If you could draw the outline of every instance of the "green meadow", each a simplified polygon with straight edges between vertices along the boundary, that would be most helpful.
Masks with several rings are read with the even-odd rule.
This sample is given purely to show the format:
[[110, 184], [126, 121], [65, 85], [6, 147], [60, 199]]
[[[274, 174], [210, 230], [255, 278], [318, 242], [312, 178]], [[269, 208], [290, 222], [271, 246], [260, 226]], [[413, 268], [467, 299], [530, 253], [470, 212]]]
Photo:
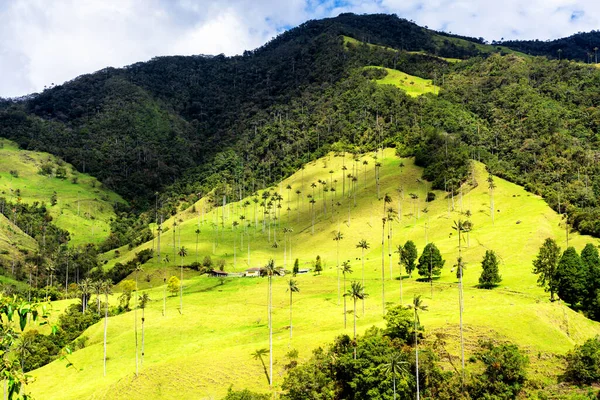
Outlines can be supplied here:
[[[71, 245], [102, 242], [110, 232], [110, 219], [114, 217], [113, 203], [123, 201], [119, 196], [103, 187], [95, 178], [77, 171], [69, 164], [50, 154], [19, 149], [16, 143], [0, 138], [0, 197], [4, 197], [11, 202], [20, 201], [30, 204], [35, 202], [44, 203], [48, 208], [55, 224], [71, 233]], [[7, 221], [0, 220], [0, 251], [9, 242], [13, 248], [31, 249], [36, 247], [33, 240]], [[51, 206], [51, 197], [56, 193], [56, 205]], [[60, 177], [59, 168], [65, 174]], [[46, 174], [40, 173], [45, 168]]]
[[[414, 295], [421, 294], [430, 311], [421, 314], [427, 341], [433, 341], [436, 332], [448, 334], [448, 351], [458, 358], [458, 285], [453, 266], [457, 260], [459, 240], [452, 224], [470, 214], [474, 229], [462, 238], [462, 255], [467, 263], [464, 279], [464, 326], [467, 359], [482, 339], [508, 340], [517, 343], [530, 356], [529, 378], [540, 385], [552, 385], [561, 371], [560, 357], [575, 345], [600, 332], [600, 326], [558, 302], [549, 303], [549, 295], [537, 286], [531, 263], [545, 238], [554, 237], [564, 250], [566, 243], [565, 227], [559, 216], [539, 197], [514, 184], [495, 177], [493, 223], [484, 166], [475, 162], [471, 178], [453, 198], [438, 190], [434, 201], [424, 202], [431, 185], [420, 179], [421, 171], [410, 158], [397, 158], [391, 149], [354, 158], [333, 153], [310, 164], [268, 191], [282, 195], [281, 206], [269, 225], [259, 204], [250, 197], [215, 208], [205, 198], [164, 222], [161, 238], [161, 259], [169, 253], [168, 264], [153, 258], [139, 275], [140, 288], [152, 298], [145, 311], [145, 355], [138, 377], [135, 373], [134, 326], [137, 316], [139, 341], [141, 309], [109, 318], [107, 376], [103, 376], [103, 321], [85, 331], [87, 346], [68, 357], [76, 368], [66, 368], [66, 361], [56, 361], [31, 373], [35, 381], [29, 388], [37, 399], [221, 398], [230, 386], [264, 392], [270, 391], [260, 363], [250, 353], [268, 347], [267, 278], [212, 278], [184, 269], [183, 309], [179, 311], [179, 297], [168, 295], [163, 317], [163, 276], [179, 275], [179, 264], [188, 265], [209, 255], [215, 260], [224, 260], [226, 272], [237, 272], [266, 264], [269, 259], [291, 271], [294, 258], [308, 269], [319, 254], [325, 263], [322, 275], [306, 274], [295, 277], [301, 291], [293, 296], [293, 335], [290, 339], [289, 275], [273, 279], [274, 359], [274, 392], [280, 392], [287, 352], [298, 349], [300, 361], [341, 333], [352, 334], [353, 309], [348, 301], [347, 323], [344, 327], [343, 298], [338, 295], [338, 261], [350, 260], [353, 271], [346, 281], [362, 280], [361, 250], [355, 246], [364, 238], [371, 245], [365, 256], [366, 302], [356, 310], [358, 333], [373, 325], [383, 326], [382, 307], [410, 303]], [[427, 241], [436, 243], [446, 261], [440, 278], [431, 284], [418, 281], [417, 273], [401, 278], [394, 247], [409, 239], [414, 240], [420, 253]], [[503, 281], [493, 291], [476, 288], [484, 254], [490, 248], [498, 253]], [[107, 268], [130, 259], [143, 248], [158, 249], [158, 238], [129, 251], [125, 248], [104, 254]], [[398, 212], [384, 245], [382, 281], [382, 220], [384, 207], [392, 207]], [[588, 242], [599, 243], [596, 239], [571, 233], [568, 242], [579, 250]], [[381, 163], [379, 197], [375, 177], [375, 163]], [[181, 245], [189, 251], [184, 259], [176, 255]], [[387, 206], [381, 199], [387, 192], [393, 199]], [[284, 238], [283, 227], [292, 229], [287, 242]], [[338, 230], [344, 236], [338, 243], [332, 239]], [[346, 174], [358, 177], [353, 188]], [[309, 204], [309, 193], [317, 201]], [[333, 186], [335, 191], [322, 191]]]
[[[388, 68], [384, 68], [388, 74], [381, 79], [374, 80], [379, 84], [393, 85], [404, 91], [409, 95], [413, 97], [416, 97], [426, 93], [438, 94], [440, 87], [433, 84], [432, 80], [410, 75], [400, 71]], [[379, 68], [381, 67], [370, 66], [364, 68]]]

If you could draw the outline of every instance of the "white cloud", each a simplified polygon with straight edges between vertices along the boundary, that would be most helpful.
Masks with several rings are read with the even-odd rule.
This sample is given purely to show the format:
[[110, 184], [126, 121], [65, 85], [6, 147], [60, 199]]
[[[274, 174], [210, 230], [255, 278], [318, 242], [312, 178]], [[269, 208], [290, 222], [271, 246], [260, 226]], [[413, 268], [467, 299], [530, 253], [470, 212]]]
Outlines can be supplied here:
[[431, 28], [489, 39], [529, 38], [551, 39], [598, 28], [600, 20], [600, 3], [589, 0], [505, 0], [501, 2], [478, 0], [253, 0], [84, 0], [0, 0], [0, 96], [16, 96], [41, 90], [52, 83], [58, 84], [82, 74], [95, 71], [107, 66], [119, 67], [161, 55], [220, 54], [232, 55], [260, 46], [287, 27], [295, 26], [309, 19], [334, 16], [342, 12], [368, 13], [381, 12], [393, 13]]

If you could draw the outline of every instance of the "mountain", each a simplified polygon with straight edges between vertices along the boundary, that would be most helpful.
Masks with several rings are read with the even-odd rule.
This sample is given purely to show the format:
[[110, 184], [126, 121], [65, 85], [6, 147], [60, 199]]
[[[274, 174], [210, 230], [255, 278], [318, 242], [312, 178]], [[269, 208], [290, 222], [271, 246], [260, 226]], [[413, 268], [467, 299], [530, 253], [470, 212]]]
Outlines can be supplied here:
[[542, 40], [508, 41], [499, 42], [499, 44], [524, 53], [539, 56], [545, 56], [557, 59], [561, 58], [582, 61], [588, 63], [598, 63], [598, 49], [600, 41], [600, 31], [593, 31], [589, 32], [580, 32], [571, 36], [554, 40], [540, 41]]
[[[571, 225], [583, 232], [599, 235], [595, 174], [596, 119], [598, 72], [593, 68], [566, 61], [561, 62], [529, 57], [506, 46], [486, 45], [480, 40], [435, 32], [393, 15], [363, 15], [343, 14], [335, 18], [307, 22], [284, 33], [262, 47], [235, 57], [213, 56], [161, 57], [121, 69], [108, 68], [17, 101], [4, 101], [0, 107], [0, 133], [28, 149], [40, 149], [60, 156], [83, 172], [90, 173], [128, 200], [138, 213], [160, 203], [165, 214], [172, 214], [182, 202], [188, 204], [215, 188], [221, 194], [234, 199], [291, 174], [304, 163], [334, 148], [361, 151], [371, 150], [383, 144], [396, 146], [403, 155], [416, 155], [419, 163], [428, 168], [426, 178], [434, 180], [434, 187], [450, 190], [465, 179], [466, 163], [474, 157], [487, 163], [494, 172], [545, 196], [555, 210], [568, 213]], [[402, 90], [374, 86], [363, 66], [383, 66], [426, 79], [443, 88], [439, 94], [408, 99]], [[452, 142], [453, 161], [440, 159], [447, 156], [431, 148], [441, 144], [445, 133]], [[359, 45], [347, 44], [347, 36]], [[559, 147], [550, 151], [549, 141]]]

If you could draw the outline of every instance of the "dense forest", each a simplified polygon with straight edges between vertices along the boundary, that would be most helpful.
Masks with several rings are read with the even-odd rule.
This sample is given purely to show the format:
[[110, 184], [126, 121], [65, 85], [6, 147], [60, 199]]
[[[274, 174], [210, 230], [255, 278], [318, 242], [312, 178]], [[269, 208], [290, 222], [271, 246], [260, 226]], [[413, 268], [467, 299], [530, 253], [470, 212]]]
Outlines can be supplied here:
[[[593, 67], [566, 61], [572, 52], [565, 46], [562, 61], [506, 53], [507, 47], [485, 46], [482, 41], [437, 33], [392, 15], [359, 16], [345, 13], [335, 18], [307, 22], [281, 35], [260, 48], [235, 57], [215, 56], [161, 57], [121, 69], [108, 68], [18, 100], [0, 101], [0, 132], [26, 148], [43, 150], [59, 155], [82, 171], [91, 173], [130, 201], [136, 214], [158, 204], [166, 215], [212, 190], [230, 198], [239, 198], [292, 173], [304, 163], [332, 149], [361, 153], [382, 146], [395, 146], [401, 155], [414, 155], [435, 188], [454, 192], [467, 177], [469, 158], [486, 162], [492, 172], [520, 184], [541, 195], [560, 213], [566, 213], [574, 229], [600, 236], [598, 197], [600, 190], [597, 171], [598, 90], [600, 72]], [[362, 67], [368, 65], [392, 68], [432, 80], [442, 88], [440, 94], [414, 98], [391, 86], [376, 85]], [[553, 50], [528, 51], [525, 42], [506, 42], [505, 46], [553, 58]], [[593, 51], [596, 35], [586, 35], [588, 51]], [[358, 39], [364, 44], [345, 44], [344, 35]], [[449, 62], [442, 57], [462, 58], [460, 63]], [[109, 247], [125, 243], [126, 236]]]

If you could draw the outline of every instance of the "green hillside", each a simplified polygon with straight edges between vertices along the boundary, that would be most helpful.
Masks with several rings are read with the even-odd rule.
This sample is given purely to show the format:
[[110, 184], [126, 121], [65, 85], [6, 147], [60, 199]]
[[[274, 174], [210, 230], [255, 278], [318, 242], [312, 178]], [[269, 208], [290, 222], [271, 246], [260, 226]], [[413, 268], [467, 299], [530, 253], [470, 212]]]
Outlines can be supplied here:
[[[301, 266], [311, 267], [311, 262], [319, 254], [326, 264], [322, 275], [297, 275], [300, 292], [294, 295], [293, 339], [289, 338], [289, 293], [285, 292], [288, 276], [274, 278], [274, 330], [275, 388], [282, 383], [286, 353], [293, 348], [300, 350], [300, 360], [308, 358], [311, 349], [326, 343], [342, 332], [351, 333], [352, 313], [344, 330], [342, 300], [338, 305], [337, 250], [333, 236], [338, 229], [344, 236], [339, 242], [339, 260], [350, 260], [354, 271], [348, 280], [360, 280], [362, 273], [358, 240], [365, 238], [370, 244], [365, 267], [366, 291], [365, 314], [357, 312], [359, 332], [374, 324], [382, 326], [381, 235], [382, 201], [377, 198], [375, 163], [380, 161], [380, 194], [392, 195], [390, 206], [401, 211], [392, 226], [392, 248], [412, 238], [421, 252], [426, 240], [436, 243], [446, 261], [441, 278], [434, 282], [432, 299], [429, 284], [404, 276], [402, 297], [404, 305], [416, 294], [422, 294], [430, 311], [421, 315], [429, 340], [435, 330], [449, 333], [450, 351], [458, 355], [458, 286], [452, 267], [458, 254], [458, 239], [451, 225], [469, 210], [474, 227], [462, 252], [467, 264], [465, 275], [465, 330], [468, 358], [480, 338], [506, 339], [518, 343], [531, 358], [530, 379], [542, 386], [554, 385], [562, 364], [556, 358], [591, 336], [600, 333], [600, 326], [558, 302], [549, 303], [548, 294], [536, 285], [536, 277], [531, 272], [533, 259], [545, 237], [554, 237], [564, 249], [566, 240], [560, 218], [542, 199], [509, 182], [496, 178], [494, 221], [492, 225], [485, 171], [481, 164], [475, 164], [471, 178], [453, 200], [437, 190], [434, 202], [423, 202], [430, 185], [419, 179], [423, 171], [408, 158], [398, 159], [390, 149], [374, 160], [373, 153], [357, 158], [332, 154], [313, 162], [273, 188], [283, 196], [269, 239], [268, 222], [262, 233], [263, 214], [257, 213], [255, 229], [254, 202], [244, 210], [239, 202], [209, 210], [204, 199], [163, 223], [165, 228], [180, 220], [173, 247], [172, 228], [162, 235], [161, 253], [170, 255], [168, 275], [178, 275], [178, 265], [196, 261], [196, 231], [199, 227], [198, 258], [225, 259], [225, 271], [240, 272], [251, 266], [263, 266], [271, 256], [277, 264], [291, 269], [291, 259], [299, 258]], [[212, 278], [185, 271], [183, 314], [178, 313], [179, 297], [167, 297], [167, 316], [162, 317], [162, 280], [164, 264], [154, 260], [145, 265], [139, 281], [152, 300], [146, 311], [145, 357], [139, 377], [135, 377], [133, 311], [108, 319], [108, 376], [102, 377], [102, 321], [87, 330], [88, 346], [69, 357], [79, 371], [65, 368], [65, 361], [55, 362], [31, 373], [37, 378], [31, 389], [36, 398], [216, 398], [225, 394], [229, 384], [266, 392], [268, 388], [260, 364], [249, 354], [268, 345], [267, 314], [267, 280], [263, 278]], [[486, 249], [495, 249], [501, 260], [502, 284], [494, 290], [476, 289], [482, 257]], [[399, 272], [394, 252], [390, 265], [385, 242], [385, 301], [388, 307], [400, 301]], [[326, 212], [323, 207], [322, 184], [315, 188], [315, 226], [312, 234], [312, 211], [306, 195], [313, 194], [311, 184], [320, 180], [336, 188], [331, 209], [331, 192], [327, 192]], [[116, 258], [110, 254], [111, 264], [131, 258], [135, 252], [158, 245], [156, 239]], [[580, 249], [587, 243], [598, 240], [572, 233], [568, 243]], [[351, 191], [347, 172], [356, 176], [356, 205]], [[190, 251], [183, 261], [172, 253], [181, 245]], [[284, 245], [283, 227], [292, 227], [289, 244]], [[244, 214], [251, 227], [232, 226]], [[278, 248], [272, 247], [277, 234]], [[219, 224], [218, 243], [214, 242]], [[250, 260], [246, 251], [250, 242]], [[60, 388], [69, 387], [68, 394]]]
[[[77, 171], [70, 165], [50, 154], [19, 149], [15, 143], [0, 138], [0, 196], [11, 202], [19, 201], [28, 204], [37, 203], [46, 205], [52, 217], [52, 222], [60, 228], [70, 231], [71, 245], [77, 245], [91, 243], [97, 244], [105, 240], [110, 231], [110, 219], [115, 217], [113, 203], [123, 201], [119, 196], [104, 188], [95, 178]], [[31, 250], [37, 246], [30, 236], [38, 232], [33, 231], [26, 233], [2, 220], [0, 224], [0, 237], [4, 243], [14, 243], [15, 246]], [[56, 192], [56, 205], [52, 205], [52, 197]]]
[[[379, 84], [384, 84], [393, 85], [404, 91], [409, 95], [413, 97], [419, 96], [426, 93], [431, 93], [435, 94], [439, 93], [440, 87], [433, 84], [431, 79], [425, 79], [388, 68], [381, 68], [387, 72], [384, 78], [374, 80]], [[364, 69], [380, 68], [373, 66], [369, 66]]]

